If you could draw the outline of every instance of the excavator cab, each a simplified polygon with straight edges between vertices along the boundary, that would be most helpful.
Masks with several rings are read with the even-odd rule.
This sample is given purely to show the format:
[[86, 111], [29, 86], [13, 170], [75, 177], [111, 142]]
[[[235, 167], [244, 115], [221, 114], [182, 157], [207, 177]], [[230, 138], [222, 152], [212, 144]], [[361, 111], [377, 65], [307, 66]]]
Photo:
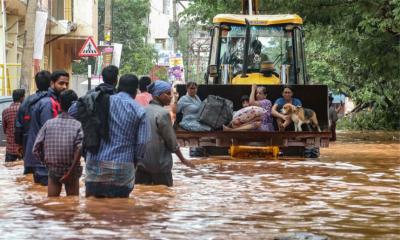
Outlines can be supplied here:
[[288, 84], [292, 85], [299, 84], [307, 84], [303, 44], [302, 23], [302, 19], [296, 15], [245, 15], [219, 14], [214, 19], [214, 26], [211, 31], [212, 38], [209, 59], [209, 65], [205, 80], [206, 84]]

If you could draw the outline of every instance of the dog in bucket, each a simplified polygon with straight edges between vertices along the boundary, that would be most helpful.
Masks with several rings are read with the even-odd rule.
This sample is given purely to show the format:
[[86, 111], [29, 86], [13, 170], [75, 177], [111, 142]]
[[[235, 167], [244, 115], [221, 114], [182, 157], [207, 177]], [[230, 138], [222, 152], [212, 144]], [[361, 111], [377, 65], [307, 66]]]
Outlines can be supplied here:
[[301, 132], [302, 130], [301, 125], [305, 123], [306, 124], [310, 124], [316, 129], [320, 132], [321, 132], [321, 130], [318, 123], [317, 117], [315, 112], [311, 109], [295, 106], [289, 103], [286, 103], [282, 108], [281, 112], [285, 115], [289, 115], [294, 124], [296, 133], [297, 132]]

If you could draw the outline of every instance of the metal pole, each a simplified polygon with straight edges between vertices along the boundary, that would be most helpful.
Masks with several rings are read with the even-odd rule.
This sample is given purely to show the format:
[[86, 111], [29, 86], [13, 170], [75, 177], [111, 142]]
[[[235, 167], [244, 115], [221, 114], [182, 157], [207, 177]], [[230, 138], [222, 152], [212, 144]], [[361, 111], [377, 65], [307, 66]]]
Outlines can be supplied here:
[[88, 68], [88, 74], [87, 72], [88, 80], [88, 91], [91, 90], [91, 85], [92, 71], [91, 67], [92, 67], [89, 63]]
[[252, 4], [252, 0], [248, 0], [249, 5], [249, 9], [248, 12], [249, 10], [249, 15], [253, 15], [253, 9], [251, 8], [253, 8]]
[[106, 45], [111, 45], [112, 31], [112, 0], [105, 0], [105, 13], [104, 32], [104, 38]]
[[173, 17], [173, 21], [174, 27], [176, 32], [174, 33], [173, 40], [173, 52], [176, 53], [178, 48], [178, 33], [179, 33], [177, 17], [177, 10], [176, 8], [177, 0], [173, 0], [172, 2], [173, 6], [172, 5]]

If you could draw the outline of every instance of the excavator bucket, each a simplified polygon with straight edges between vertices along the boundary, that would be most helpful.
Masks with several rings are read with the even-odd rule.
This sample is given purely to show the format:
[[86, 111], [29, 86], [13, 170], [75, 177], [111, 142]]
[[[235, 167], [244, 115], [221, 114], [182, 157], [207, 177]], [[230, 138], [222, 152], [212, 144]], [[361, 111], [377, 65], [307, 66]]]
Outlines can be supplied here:
[[[294, 93], [294, 97], [300, 99], [304, 108], [309, 108], [315, 111], [320, 127], [322, 131], [329, 131], [328, 126], [329, 126], [328, 119], [328, 89], [326, 85], [290, 85]], [[251, 91], [251, 85], [199, 85], [197, 94], [202, 101], [209, 95], [216, 95], [230, 100], [233, 102], [235, 111], [241, 109], [241, 97], [244, 95], [250, 95]], [[283, 85], [265, 85], [267, 92], [267, 97], [273, 104], [277, 98], [282, 97]], [[180, 97], [187, 93], [185, 85], [177, 85], [177, 90]]]

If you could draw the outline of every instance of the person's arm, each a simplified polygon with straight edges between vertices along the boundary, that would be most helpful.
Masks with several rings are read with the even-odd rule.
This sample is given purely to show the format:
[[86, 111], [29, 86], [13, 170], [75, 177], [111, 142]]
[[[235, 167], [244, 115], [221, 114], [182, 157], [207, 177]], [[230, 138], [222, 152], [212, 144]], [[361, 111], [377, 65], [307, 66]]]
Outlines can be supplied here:
[[171, 109], [172, 113], [176, 114], [177, 113], [177, 109], [178, 97], [180, 97], [176, 95], [174, 91], [173, 94], [172, 101], [170, 105], [171, 105]]
[[77, 119], [78, 115], [78, 101], [75, 101], [75, 103], [74, 101], [68, 110], [68, 114], [74, 118]]
[[75, 151], [76, 149], [80, 149], [82, 148], [83, 136], [83, 130], [81, 126], [80, 127], [77, 132], [74, 140], [74, 147]]
[[176, 151], [175, 152], [175, 153], [183, 164], [191, 168], [195, 168], [195, 165], [190, 161], [189, 161], [185, 158], [180, 150], [179, 146]]
[[183, 156], [180, 150], [180, 148], [177, 142], [176, 135], [172, 126], [172, 123], [170, 118], [168, 114], [163, 114], [159, 116], [156, 120], [160, 136], [164, 141], [166, 145], [167, 149], [176, 154], [180, 160], [183, 164], [189, 167], [194, 168], [194, 165]]
[[134, 162], [135, 166], [136, 166], [138, 162], [144, 159], [146, 148], [147, 143], [150, 141], [151, 134], [150, 129], [150, 125], [148, 120], [145, 114], [144, 114], [140, 120], [139, 126], [138, 128], [136, 140], [135, 149], [136, 150]]
[[42, 162], [44, 162], [44, 159], [43, 144], [44, 146], [46, 128], [47, 125], [45, 124], [39, 131], [33, 146], [33, 148], [32, 152], [35, 156], [38, 159]]
[[295, 102], [294, 103], [296, 104], [293, 104], [297, 107], [302, 107], [302, 103], [301, 100], [297, 99], [298, 98], [295, 98]]
[[260, 104], [257, 100], [256, 102], [256, 90], [257, 88], [256, 84], [252, 84], [251, 93], [249, 99], [249, 105], [254, 106], [260, 106]]
[[24, 121], [23, 118], [25, 110], [25, 100], [24, 103], [21, 104], [17, 112], [17, 115], [15, 120], [14, 135], [14, 139], [15, 143], [19, 145], [23, 145], [23, 141], [24, 129], [23, 125]]
[[285, 115], [280, 113], [277, 111], [278, 105], [276, 102], [272, 107], [272, 116], [278, 118], [283, 119], [281, 120], [286, 120], [286, 116]]
[[340, 102], [340, 105], [335, 108], [336, 113], [339, 113], [340, 112], [342, 108], [342, 104], [344, 103]]
[[45, 98], [47, 99], [42, 99], [40, 103], [41, 104], [40, 109], [40, 114], [39, 118], [40, 124], [42, 127], [46, 122], [46, 121], [53, 118], [53, 114], [52, 105], [50, 98]]
[[7, 123], [5, 115], [5, 112], [7, 111], [3, 111], [2, 114], [2, 121], [4, 135], [5, 133], [6, 135]]
[[75, 168], [78, 163], [79, 161], [80, 163], [81, 155], [81, 148], [79, 147], [75, 149], [74, 154], [72, 166], [69, 168], [68, 172], [61, 177], [59, 181], [62, 183], [64, 183], [68, 180], [71, 175], [72, 172]]
[[193, 102], [189, 100], [190, 96], [186, 95], [184, 96], [182, 96], [177, 103], [177, 113], [184, 113], [186, 107], [187, 107], [193, 104]]

